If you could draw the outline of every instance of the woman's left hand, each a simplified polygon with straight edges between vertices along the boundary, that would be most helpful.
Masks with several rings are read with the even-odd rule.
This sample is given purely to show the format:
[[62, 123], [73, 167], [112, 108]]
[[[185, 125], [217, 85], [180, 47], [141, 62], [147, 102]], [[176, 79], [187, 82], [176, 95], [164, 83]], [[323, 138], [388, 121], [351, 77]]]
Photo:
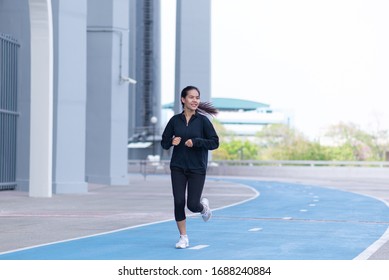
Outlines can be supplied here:
[[193, 143], [191, 139], [190, 139], [185, 142], [185, 146], [189, 147], [193, 147]]

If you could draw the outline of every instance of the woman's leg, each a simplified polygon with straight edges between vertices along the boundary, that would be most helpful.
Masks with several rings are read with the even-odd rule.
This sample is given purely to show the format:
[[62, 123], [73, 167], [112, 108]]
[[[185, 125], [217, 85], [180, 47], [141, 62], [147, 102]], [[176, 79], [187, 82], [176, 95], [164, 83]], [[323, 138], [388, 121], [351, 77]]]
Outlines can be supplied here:
[[181, 220], [183, 221], [177, 221], [176, 224], [177, 222], [177, 227], [179, 231], [180, 235], [187, 235], [186, 228], [186, 220]]
[[171, 169], [171, 173], [172, 187], [174, 199], [174, 208], [175, 218], [180, 235], [180, 239], [176, 244], [176, 248], [186, 249], [189, 245], [189, 240], [186, 231], [185, 201], [186, 193], [187, 177], [184, 172], [180, 169]]
[[189, 173], [188, 176], [188, 192], [187, 205], [189, 210], [195, 213], [200, 212], [202, 212], [204, 207], [200, 201], [202, 194], [205, 182], [205, 178], [206, 176], [205, 174]]
[[201, 198], [204, 186], [206, 175], [204, 174], [195, 174], [191, 173], [188, 179], [188, 197], [187, 201], [188, 209], [194, 212], [201, 212], [202, 217], [205, 222], [209, 221], [212, 215], [212, 212], [209, 206], [209, 201], [205, 198]]
[[171, 176], [172, 186], [174, 201], [174, 211], [175, 219], [177, 223], [177, 226], [180, 232], [180, 234], [185, 235], [186, 233], [186, 229], [185, 202], [185, 198], [187, 181], [187, 177], [182, 170], [178, 169], [171, 169]]

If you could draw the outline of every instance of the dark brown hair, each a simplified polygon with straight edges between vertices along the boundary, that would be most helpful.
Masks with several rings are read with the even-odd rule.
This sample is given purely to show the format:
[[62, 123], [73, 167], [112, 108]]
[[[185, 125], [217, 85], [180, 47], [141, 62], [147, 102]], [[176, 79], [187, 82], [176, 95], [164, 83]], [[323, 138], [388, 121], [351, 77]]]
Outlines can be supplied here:
[[[216, 116], [218, 112], [218, 110], [213, 106], [211, 102], [200, 102], [197, 111], [202, 114]], [[185, 98], [190, 90], [196, 90], [199, 94], [200, 97], [200, 91], [197, 87], [193, 86], [186, 86], [181, 92], [181, 97], [184, 98]], [[183, 102], [182, 105], [183, 106], [184, 106]]]

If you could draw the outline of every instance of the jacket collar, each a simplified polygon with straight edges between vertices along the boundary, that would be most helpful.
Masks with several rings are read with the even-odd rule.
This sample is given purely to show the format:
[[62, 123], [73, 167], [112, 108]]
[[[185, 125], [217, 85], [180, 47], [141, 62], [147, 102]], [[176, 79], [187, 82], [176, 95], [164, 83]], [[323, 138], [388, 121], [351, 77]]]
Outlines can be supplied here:
[[[196, 109], [194, 116], [193, 114], [191, 118], [195, 118], [198, 117], [199, 114], [197, 110]], [[185, 120], [185, 115], [183, 110], [180, 115], [181, 118]]]

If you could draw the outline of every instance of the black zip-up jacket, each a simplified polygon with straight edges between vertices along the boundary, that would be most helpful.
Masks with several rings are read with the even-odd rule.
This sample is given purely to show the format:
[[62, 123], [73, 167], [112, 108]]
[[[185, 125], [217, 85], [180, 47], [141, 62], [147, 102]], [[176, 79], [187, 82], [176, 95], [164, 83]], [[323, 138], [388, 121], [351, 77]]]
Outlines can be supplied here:
[[[171, 118], [166, 126], [162, 135], [161, 146], [167, 150], [172, 146], [172, 141], [173, 137], [181, 137], [181, 141], [179, 145], [175, 146], [174, 145], [172, 157], [170, 163], [170, 168], [175, 167], [198, 173], [203, 173], [205, 174], [208, 162], [208, 151], [211, 150], [217, 149], [219, 145], [219, 138], [212, 124], [208, 118], [200, 113], [196, 112], [191, 118], [187, 124], [185, 116], [183, 113], [175, 115]], [[191, 139], [193, 143], [193, 147], [189, 147], [185, 146], [185, 142], [189, 139]]]

